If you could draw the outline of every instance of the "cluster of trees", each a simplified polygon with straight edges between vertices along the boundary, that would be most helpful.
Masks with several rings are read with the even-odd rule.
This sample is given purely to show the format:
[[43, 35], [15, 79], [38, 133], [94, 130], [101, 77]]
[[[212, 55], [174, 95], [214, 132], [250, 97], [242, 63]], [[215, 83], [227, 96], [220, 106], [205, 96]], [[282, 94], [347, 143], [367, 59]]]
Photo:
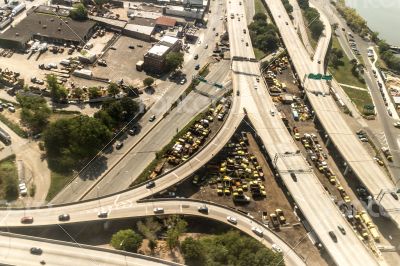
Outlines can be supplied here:
[[72, 10], [70, 12], [70, 17], [75, 20], [82, 21], [87, 20], [88, 18], [88, 12], [86, 8], [82, 3], [79, 3], [74, 5]]
[[395, 56], [391, 50], [390, 52], [390, 46], [383, 40], [382, 40], [378, 42], [378, 44], [380, 55], [382, 59], [387, 65], [390, 68], [396, 71], [400, 72], [400, 58]]
[[58, 102], [66, 100], [66, 99], [68, 95], [66, 88], [63, 85], [59, 84], [56, 76], [52, 74], [46, 76], [47, 86], [48, 90], [49, 89], [51, 97], [54, 102]]
[[253, 21], [248, 27], [251, 39], [254, 46], [262, 51], [266, 53], [276, 50], [278, 48], [279, 40], [277, 36], [277, 31], [276, 27], [272, 24], [267, 22], [267, 16], [263, 13], [256, 13], [253, 17]]
[[21, 113], [21, 118], [22, 122], [30, 128], [33, 133], [37, 133], [42, 131], [48, 124], [48, 120], [51, 114], [51, 111], [46, 102], [45, 98], [35, 95], [22, 93], [18, 93], [16, 98], [22, 108]]
[[143, 84], [145, 87], [149, 87], [153, 84], [155, 80], [153, 78], [149, 77], [148, 77], [143, 80]]
[[48, 157], [49, 168], [59, 172], [66, 172], [71, 170], [77, 163], [94, 156], [99, 150], [99, 148], [104, 146], [110, 139], [112, 135], [110, 131], [100, 120], [86, 116], [81, 115], [76, 117], [60, 119], [48, 125], [43, 135], [44, 144]]
[[368, 35], [369, 31], [366, 21], [358, 14], [354, 8], [347, 7], [344, 0], [338, 0], [336, 3], [336, 8], [339, 13], [346, 21], [348, 25], [354, 32], [358, 33], [362, 36]]
[[344, 55], [342, 49], [332, 48], [329, 55], [329, 61], [332, 66], [336, 69], [341, 65], [343, 65], [343, 63], [342, 59]]
[[[137, 231], [140, 233], [137, 233], [131, 229], [121, 230], [116, 233], [112, 236], [110, 244], [116, 249], [128, 251], [135, 252], [139, 249], [142, 244], [143, 238], [149, 239], [148, 244], [149, 249], [153, 252], [157, 246], [158, 235], [162, 229], [162, 225], [152, 217], [149, 217], [144, 220], [137, 223]], [[171, 251], [180, 245], [179, 238], [182, 234], [186, 232], [187, 222], [176, 215], [171, 215], [166, 220], [166, 241], [168, 246]]]
[[102, 109], [95, 113], [93, 117], [97, 119], [110, 130], [113, 130], [119, 128], [124, 124], [132, 119], [136, 114], [139, 110], [139, 104], [128, 97], [125, 97], [118, 101], [114, 101], [104, 102], [102, 106]]
[[242, 235], [236, 231], [232, 231], [219, 235], [201, 238], [196, 240], [191, 237], [186, 238], [181, 244], [181, 250], [185, 260], [185, 264], [192, 266], [223, 265], [250, 265], [254, 266], [275, 265], [284, 265], [283, 257], [281, 253], [276, 253], [266, 248], [256, 240], [247, 236]]
[[289, 15], [293, 12], [293, 7], [289, 2], [289, 0], [282, 0], [283, 5], [285, 9]]
[[180, 52], [170, 52], [166, 57], [166, 67], [168, 71], [174, 71], [182, 67], [184, 60], [184, 54]]
[[302, 10], [303, 8], [304, 14], [304, 15], [308, 23], [308, 28], [310, 29], [312, 36], [314, 39], [318, 39], [321, 35], [324, 29], [324, 25], [320, 19], [320, 15], [317, 9], [313, 8], [309, 6], [309, 1], [307, 0], [298, 0], [299, 5]]
[[6, 158], [0, 161], [0, 198], [9, 201], [13, 201], [17, 199], [19, 195], [18, 192], [18, 175], [16, 167], [12, 167], [15, 165], [15, 155]]
[[361, 76], [364, 72], [364, 65], [360, 63], [355, 59], [349, 60], [352, 67], [351, 70], [351, 72], [360, 82], [365, 83], [365, 81], [363, 77]]

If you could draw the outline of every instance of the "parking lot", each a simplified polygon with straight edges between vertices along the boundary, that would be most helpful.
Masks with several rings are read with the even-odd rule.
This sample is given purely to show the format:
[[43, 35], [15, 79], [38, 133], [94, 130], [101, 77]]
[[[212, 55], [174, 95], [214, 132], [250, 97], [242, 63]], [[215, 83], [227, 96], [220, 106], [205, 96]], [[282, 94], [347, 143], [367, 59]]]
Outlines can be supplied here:
[[[93, 75], [99, 77], [107, 78], [113, 81], [117, 81], [122, 79], [126, 82], [134, 86], [143, 86], [143, 81], [147, 76], [145, 72], [140, 72], [136, 70], [136, 63], [141, 60], [143, 60], [144, 53], [151, 47], [151, 43], [146, 42], [125, 36], [121, 36], [112, 46], [115, 49], [109, 49], [102, 58], [107, 62], [107, 67], [99, 66], [90, 67], [93, 72]], [[134, 49], [129, 48], [129, 46], [134, 46]]]

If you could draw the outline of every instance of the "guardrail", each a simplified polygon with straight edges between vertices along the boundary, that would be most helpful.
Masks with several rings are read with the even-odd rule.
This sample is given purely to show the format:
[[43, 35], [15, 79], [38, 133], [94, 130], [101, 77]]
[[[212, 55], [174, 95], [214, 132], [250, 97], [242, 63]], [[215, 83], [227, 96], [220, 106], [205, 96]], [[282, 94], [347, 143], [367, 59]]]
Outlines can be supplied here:
[[110, 253], [128, 257], [136, 258], [151, 261], [165, 265], [178, 266], [183, 265], [177, 263], [150, 256], [143, 255], [141, 254], [128, 252], [119, 250], [109, 249], [83, 244], [69, 242], [51, 239], [30, 236], [11, 233], [5, 232], [0, 232], [0, 235], [7, 237], [17, 238], [22, 239], [36, 241], [49, 243], [58, 245], [62, 245], [72, 247], [79, 248], [83, 248], [97, 251]]

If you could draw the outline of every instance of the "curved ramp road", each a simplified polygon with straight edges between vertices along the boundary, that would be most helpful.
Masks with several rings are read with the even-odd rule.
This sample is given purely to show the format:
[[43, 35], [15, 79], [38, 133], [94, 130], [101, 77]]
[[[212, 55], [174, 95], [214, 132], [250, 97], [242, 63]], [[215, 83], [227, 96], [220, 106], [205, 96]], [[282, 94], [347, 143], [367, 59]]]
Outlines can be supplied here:
[[[67, 242], [13, 234], [1, 232], [0, 235], [0, 262], [9, 265], [41, 265], [40, 261], [44, 261], [45, 265], [84, 265], [109, 266], [113, 265], [148, 266], [163, 266], [167, 265], [174, 266], [182, 265], [180, 264], [171, 262], [139, 254], [94, 247], [85, 245], [80, 245]], [[43, 251], [41, 255], [31, 254], [30, 249], [33, 247], [39, 248]]]

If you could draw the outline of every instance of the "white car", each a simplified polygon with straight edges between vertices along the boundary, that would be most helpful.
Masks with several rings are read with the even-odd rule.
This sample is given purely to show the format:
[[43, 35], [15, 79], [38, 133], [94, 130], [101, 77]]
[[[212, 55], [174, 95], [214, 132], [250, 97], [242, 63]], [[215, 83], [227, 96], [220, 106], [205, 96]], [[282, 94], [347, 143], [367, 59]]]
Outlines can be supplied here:
[[275, 111], [272, 107], [270, 111], [271, 115], [271, 116], [275, 116]]
[[154, 208], [153, 211], [155, 213], [163, 213], [164, 211], [164, 209], [160, 207], [156, 207], [158, 208]]
[[252, 227], [251, 230], [257, 235], [261, 237], [263, 236], [263, 232], [262, 229], [261, 229], [257, 227]]
[[237, 219], [236, 218], [231, 216], [227, 216], [227, 221], [233, 224], [237, 224]]
[[400, 128], [400, 121], [396, 122], [393, 124], [395, 126], [393, 127]]
[[282, 253], [282, 250], [280, 246], [276, 244], [272, 244], [272, 249], [273, 251], [278, 253]]
[[108, 211], [104, 210], [102, 210], [98, 212], [98, 217], [101, 218], [107, 218], [108, 214]]

